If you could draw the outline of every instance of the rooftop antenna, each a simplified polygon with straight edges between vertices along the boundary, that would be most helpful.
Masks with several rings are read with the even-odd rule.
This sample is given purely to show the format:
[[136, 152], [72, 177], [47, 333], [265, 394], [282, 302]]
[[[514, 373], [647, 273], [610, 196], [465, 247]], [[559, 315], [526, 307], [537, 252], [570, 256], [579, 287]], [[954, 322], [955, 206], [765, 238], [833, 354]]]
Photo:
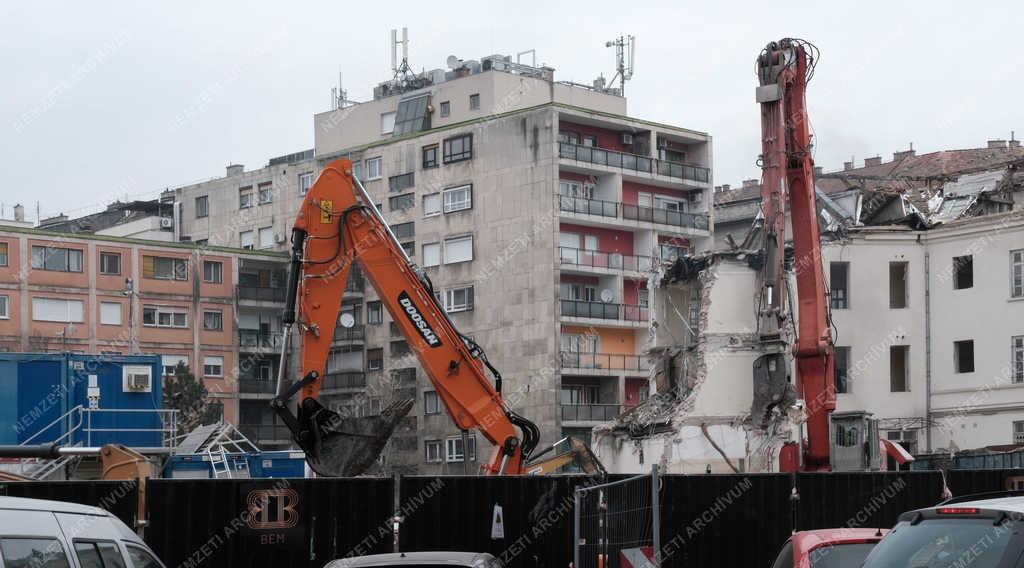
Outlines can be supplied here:
[[[402, 27], [402, 39], [398, 41], [397, 29], [390, 30], [391, 36], [390, 46], [391, 50], [391, 63], [392, 71], [396, 79], [411, 72], [408, 62], [408, 36], [407, 27]], [[402, 48], [402, 58], [400, 64], [398, 61], [397, 51], [400, 44]]]
[[609, 88], [613, 88], [616, 80], [619, 80], [619, 90], [621, 95], [625, 96], [625, 83], [632, 78], [634, 70], [635, 56], [635, 36], [631, 35], [621, 36], [611, 41], [606, 42], [606, 47], [615, 47], [616, 53], [616, 73], [608, 83]]

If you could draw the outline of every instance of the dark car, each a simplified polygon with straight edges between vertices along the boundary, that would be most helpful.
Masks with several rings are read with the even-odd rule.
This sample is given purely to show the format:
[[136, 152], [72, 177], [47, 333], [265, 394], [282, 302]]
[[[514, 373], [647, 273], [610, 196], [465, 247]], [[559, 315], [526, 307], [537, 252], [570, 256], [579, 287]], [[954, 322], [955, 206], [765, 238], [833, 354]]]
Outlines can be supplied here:
[[881, 540], [887, 531], [883, 529], [849, 528], [832, 528], [796, 532], [787, 540], [771, 568], [831, 568], [856, 567], [860, 565], [875, 545]]
[[1019, 533], [1024, 526], [1024, 496], [1003, 494], [999, 497], [969, 496], [948, 501], [936, 506], [903, 513], [894, 528], [874, 549], [864, 563], [864, 568], [955, 568], [960, 567], [981, 568], [999, 568], [1021, 566], [1024, 537]]

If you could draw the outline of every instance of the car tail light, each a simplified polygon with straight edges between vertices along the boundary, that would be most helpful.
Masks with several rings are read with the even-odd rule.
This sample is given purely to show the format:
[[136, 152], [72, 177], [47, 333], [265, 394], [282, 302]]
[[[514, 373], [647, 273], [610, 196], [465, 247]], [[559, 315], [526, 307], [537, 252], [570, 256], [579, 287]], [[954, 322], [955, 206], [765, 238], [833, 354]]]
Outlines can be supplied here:
[[979, 513], [980, 509], [972, 507], [943, 507], [936, 510], [937, 514], [944, 515], [975, 515]]

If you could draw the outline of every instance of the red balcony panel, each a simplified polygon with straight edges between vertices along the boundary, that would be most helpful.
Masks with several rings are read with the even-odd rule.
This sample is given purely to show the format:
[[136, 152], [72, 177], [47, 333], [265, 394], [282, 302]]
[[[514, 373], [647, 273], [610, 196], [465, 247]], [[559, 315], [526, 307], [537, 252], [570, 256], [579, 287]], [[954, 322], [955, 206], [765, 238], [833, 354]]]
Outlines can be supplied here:
[[566, 223], [561, 223], [560, 228], [561, 232], [575, 233], [580, 235], [581, 241], [575, 248], [583, 249], [584, 236], [597, 236], [598, 246], [597, 252], [612, 253], [618, 253], [626, 255], [634, 255], [634, 237], [633, 232], [610, 229], [583, 226]]

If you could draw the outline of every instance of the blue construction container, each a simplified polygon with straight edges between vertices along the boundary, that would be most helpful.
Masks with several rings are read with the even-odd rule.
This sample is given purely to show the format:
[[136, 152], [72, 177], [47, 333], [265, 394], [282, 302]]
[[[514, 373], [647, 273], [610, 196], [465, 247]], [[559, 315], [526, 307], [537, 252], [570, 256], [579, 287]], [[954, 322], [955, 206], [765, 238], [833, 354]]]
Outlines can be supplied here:
[[950, 469], [1024, 469], [1024, 450], [1019, 451], [967, 454], [950, 457], [945, 455], [933, 456], [920, 456], [912, 463], [911, 470]]
[[64, 445], [102, 446], [111, 442], [137, 448], [159, 448], [165, 446], [165, 434], [170, 424], [170, 412], [162, 409], [161, 358], [155, 355], [84, 355], [70, 354], [0, 353], [0, 444], [37, 444], [54, 442]]
[[[305, 478], [305, 454], [300, 451], [266, 451], [268, 452], [227, 453], [226, 458], [231, 470], [231, 476], [237, 478]], [[177, 479], [216, 478], [210, 458], [207, 454], [189, 454], [187, 455], [174, 455], [167, 459], [163, 472], [163, 477]]]

